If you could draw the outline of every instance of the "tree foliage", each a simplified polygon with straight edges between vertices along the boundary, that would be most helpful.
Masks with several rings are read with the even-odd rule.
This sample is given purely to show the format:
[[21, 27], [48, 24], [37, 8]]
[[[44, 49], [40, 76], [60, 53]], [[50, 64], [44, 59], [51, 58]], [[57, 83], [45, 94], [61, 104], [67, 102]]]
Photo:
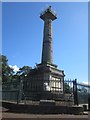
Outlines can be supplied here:
[[19, 73], [17, 74], [23, 75], [27, 75], [31, 69], [32, 68], [28, 66], [24, 66], [18, 70], [20, 71], [16, 73]]
[[25, 66], [21, 67], [17, 73], [16, 72], [16, 76], [20, 79], [24, 79], [23, 80], [26, 78], [28, 78], [28, 76], [29, 72], [32, 68], [28, 66]]
[[12, 68], [10, 68], [8, 64], [8, 60], [6, 56], [2, 55], [0, 55], [0, 67], [2, 67], [2, 82], [7, 82], [5, 81], [11, 80], [14, 72]]
[[[0, 77], [2, 73], [2, 82], [6, 82], [10, 81], [23, 79], [24, 80], [27, 76], [28, 78], [28, 74], [31, 69], [32, 68], [28, 66], [24, 66], [19, 69], [20, 70], [15, 73], [13, 69], [14, 68], [11, 68], [8, 64], [8, 60], [6, 56], [2, 55], [0, 55]], [[1, 80], [1, 76], [0, 78]]]
[[2, 67], [1, 62], [2, 60], [0, 56], [0, 82], [2, 79], [1, 75], [2, 77]]
[[72, 89], [67, 83], [64, 83], [64, 92], [68, 94], [70, 94]]

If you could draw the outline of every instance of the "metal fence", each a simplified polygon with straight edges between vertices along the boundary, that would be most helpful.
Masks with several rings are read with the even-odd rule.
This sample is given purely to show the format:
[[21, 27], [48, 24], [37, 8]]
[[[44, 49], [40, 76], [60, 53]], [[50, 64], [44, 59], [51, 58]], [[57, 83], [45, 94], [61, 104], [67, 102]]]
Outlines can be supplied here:
[[[37, 94], [35, 94], [35, 98], [37, 98], [41, 99], [39, 98], [41, 94], [42, 96], [43, 94], [43, 91], [38, 92], [36, 91], [29, 91], [24, 89], [24, 85], [22, 79], [21, 81], [19, 80], [15, 81], [13, 81], [5, 83], [2, 84], [2, 100], [13, 101], [19, 103], [22, 99], [27, 100], [29, 98], [30, 100], [30, 95], [32, 95], [33, 94], [34, 96], [34, 92], [37, 92]], [[71, 98], [73, 95], [74, 100], [74, 104], [76, 105], [81, 104], [88, 104], [88, 96], [90, 96], [90, 86], [88, 85], [81, 84], [77, 83], [77, 82], [76, 78], [75, 80], [65, 80], [64, 83], [64, 94], [66, 94], [66, 96], [64, 97]], [[55, 97], [60, 96], [58, 97], [63, 98], [63, 97], [63, 93], [61, 97], [61, 94], [54, 94], [54, 98], [52, 96], [53, 95], [48, 92], [44, 92], [45, 93], [44, 96], [46, 96], [50, 98], [50, 96], [52, 100], [53, 99], [58, 99]], [[65, 99], [62, 99], [62, 100], [63, 101]], [[31, 98], [32, 100], [32, 97]]]
[[69, 92], [74, 95], [74, 104], [78, 105], [79, 104], [88, 104], [89, 100], [88, 102], [88, 99], [90, 95], [90, 86], [85, 84], [79, 83], [78, 84], [76, 79], [74, 80], [65, 80], [65, 82], [69, 87]]
[[17, 102], [18, 103], [20, 101], [22, 92], [22, 82], [17, 80], [18, 81], [14, 81], [3, 83], [2, 86], [2, 100], [11, 101]]

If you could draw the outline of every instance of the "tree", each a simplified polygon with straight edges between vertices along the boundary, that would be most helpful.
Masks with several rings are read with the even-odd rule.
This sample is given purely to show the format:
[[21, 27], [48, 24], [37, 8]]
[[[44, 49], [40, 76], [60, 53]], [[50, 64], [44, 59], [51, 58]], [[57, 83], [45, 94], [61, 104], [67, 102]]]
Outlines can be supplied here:
[[28, 66], [22, 66], [24, 67], [20, 68], [20, 71], [22, 75], [27, 75], [32, 68]]
[[18, 79], [19, 78], [20, 80], [20, 78], [24, 80], [24, 79], [28, 77], [29, 72], [32, 68], [28, 66], [22, 66], [24, 67], [20, 68], [18, 72], [16, 74]]
[[[24, 79], [27, 77], [29, 72], [32, 68], [28, 66], [25, 66], [21, 67], [17, 73], [14, 73], [13, 68], [11, 68], [8, 64], [8, 60], [6, 56], [2, 55], [0, 55], [0, 69], [1, 67], [0, 72], [0, 77], [2, 73], [2, 82], [6, 82], [12, 80], [20, 80], [21, 78]], [[1, 80], [1, 76], [0, 78]]]
[[1, 60], [1, 56], [0, 59], [0, 83], [2, 79], [2, 76], [1, 78], [2, 75], [2, 69]]
[[6, 81], [11, 80], [14, 72], [12, 68], [10, 68], [8, 64], [8, 60], [6, 56], [2, 55], [0, 55], [0, 65], [2, 68], [2, 82], [8, 82]]
[[66, 83], [64, 83], [64, 92], [70, 94], [72, 89], [73, 88], [69, 88], [71, 87]]

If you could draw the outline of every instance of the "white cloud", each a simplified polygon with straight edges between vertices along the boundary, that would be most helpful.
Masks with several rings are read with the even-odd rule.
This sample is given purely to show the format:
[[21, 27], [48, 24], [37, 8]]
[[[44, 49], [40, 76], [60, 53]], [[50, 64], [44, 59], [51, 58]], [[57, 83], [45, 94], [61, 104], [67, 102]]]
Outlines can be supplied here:
[[19, 71], [19, 67], [18, 69], [17, 65], [11, 66], [13, 65], [9, 65], [9, 67], [13, 69], [15, 73], [16, 72]]

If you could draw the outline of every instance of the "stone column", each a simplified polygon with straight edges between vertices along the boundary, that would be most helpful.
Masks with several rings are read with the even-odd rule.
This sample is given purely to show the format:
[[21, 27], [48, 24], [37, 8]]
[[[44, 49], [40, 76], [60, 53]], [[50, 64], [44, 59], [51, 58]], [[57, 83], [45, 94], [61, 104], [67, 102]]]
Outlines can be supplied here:
[[42, 55], [42, 63], [43, 63], [47, 62], [52, 63], [52, 20], [48, 18], [46, 18], [44, 22], [44, 33], [42, 34], [44, 34], [43, 38], [43, 42]]
[[52, 21], [56, 19], [57, 19], [56, 15], [52, 10], [50, 5], [43, 13], [41, 13], [40, 17], [44, 22], [44, 26], [43, 41], [42, 56], [41, 64], [42, 63], [48, 63], [52, 64]]

